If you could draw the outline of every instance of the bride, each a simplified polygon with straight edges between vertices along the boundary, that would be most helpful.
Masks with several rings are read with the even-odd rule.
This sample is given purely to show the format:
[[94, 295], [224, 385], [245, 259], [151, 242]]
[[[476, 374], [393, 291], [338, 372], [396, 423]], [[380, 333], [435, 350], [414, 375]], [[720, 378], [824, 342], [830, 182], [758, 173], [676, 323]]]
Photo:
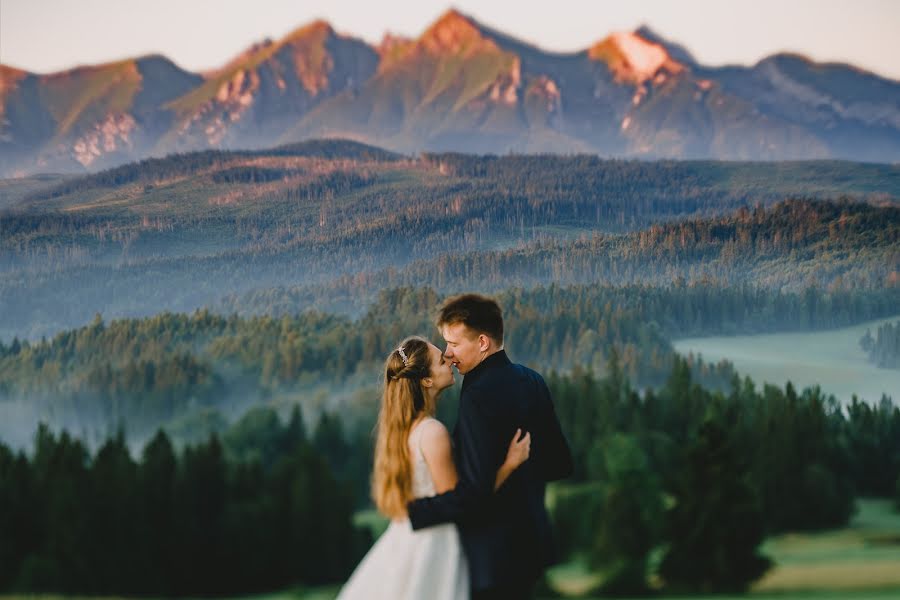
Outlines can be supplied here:
[[[413, 532], [406, 513], [407, 502], [415, 498], [432, 496], [454, 488], [457, 482], [457, 473], [452, 455], [450, 435], [444, 426], [433, 417], [438, 395], [455, 382], [451, 366], [437, 347], [420, 337], [409, 337], [387, 357], [385, 368], [385, 386], [377, 427], [372, 496], [379, 511], [391, 519], [391, 524], [358, 566], [338, 596], [338, 600], [372, 599], [397, 600], [466, 600], [470, 594], [467, 566], [456, 525], [446, 524]], [[506, 460], [496, 473], [495, 490], [499, 488], [512, 472], [528, 458], [530, 447], [530, 433], [519, 440], [519, 430], [509, 445]]]

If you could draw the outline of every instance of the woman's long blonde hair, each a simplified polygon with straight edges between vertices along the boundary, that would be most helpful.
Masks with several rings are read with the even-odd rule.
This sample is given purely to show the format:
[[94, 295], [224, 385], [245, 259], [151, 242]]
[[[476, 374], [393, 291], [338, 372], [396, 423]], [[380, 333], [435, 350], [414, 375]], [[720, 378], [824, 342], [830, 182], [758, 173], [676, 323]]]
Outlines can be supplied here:
[[408, 440], [413, 425], [424, 415], [434, 414], [434, 406], [430, 404], [421, 384], [421, 380], [430, 376], [430, 363], [429, 342], [419, 336], [406, 338], [387, 358], [385, 365], [384, 391], [378, 418], [372, 487], [372, 495], [378, 510], [389, 518], [401, 518], [407, 515], [406, 505], [412, 498], [412, 469]]

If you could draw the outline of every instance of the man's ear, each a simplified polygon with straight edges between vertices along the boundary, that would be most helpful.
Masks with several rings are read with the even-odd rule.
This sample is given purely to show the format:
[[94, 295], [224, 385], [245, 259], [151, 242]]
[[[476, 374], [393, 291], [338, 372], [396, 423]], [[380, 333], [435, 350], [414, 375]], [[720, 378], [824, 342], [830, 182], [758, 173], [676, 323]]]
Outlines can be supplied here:
[[490, 348], [491, 340], [485, 334], [479, 334], [479, 345], [480, 351], [485, 351]]

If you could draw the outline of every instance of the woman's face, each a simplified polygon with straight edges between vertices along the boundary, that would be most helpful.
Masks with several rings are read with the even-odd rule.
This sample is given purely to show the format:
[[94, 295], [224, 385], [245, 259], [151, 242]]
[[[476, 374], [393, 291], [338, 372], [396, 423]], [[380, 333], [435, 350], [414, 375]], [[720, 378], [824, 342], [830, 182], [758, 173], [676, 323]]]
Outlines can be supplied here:
[[432, 387], [438, 391], [445, 389], [453, 385], [454, 378], [450, 362], [444, 358], [443, 352], [439, 348], [434, 345], [429, 343], [430, 369], [430, 377], [432, 380]]

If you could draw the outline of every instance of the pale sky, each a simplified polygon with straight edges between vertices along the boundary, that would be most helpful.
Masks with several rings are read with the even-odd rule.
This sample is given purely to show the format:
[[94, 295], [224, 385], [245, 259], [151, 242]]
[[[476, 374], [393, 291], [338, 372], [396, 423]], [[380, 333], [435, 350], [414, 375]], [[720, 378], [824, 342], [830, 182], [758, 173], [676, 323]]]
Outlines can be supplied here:
[[800, 52], [815, 60], [846, 62], [900, 81], [900, 0], [555, 0], [551, 2], [520, 0], [367, 0], [244, 0], [0, 0], [0, 63], [42, 73], [152, 53], [162, 53], [187, 70], [200, 71], [220, 66], [251, 44], [267, 37], [275, 39], [319, 17], [329, 21], [337, 31], [377, 43], [386, 31], [416, 37], [451, 6], [500, 31], [551, 51], [580, 51], [614, 31], [632, 30], [644, 23], [665, 38], [685, 46], [704, 65], [740, 64], [751, 65], [767, 55], [781, 51]]

